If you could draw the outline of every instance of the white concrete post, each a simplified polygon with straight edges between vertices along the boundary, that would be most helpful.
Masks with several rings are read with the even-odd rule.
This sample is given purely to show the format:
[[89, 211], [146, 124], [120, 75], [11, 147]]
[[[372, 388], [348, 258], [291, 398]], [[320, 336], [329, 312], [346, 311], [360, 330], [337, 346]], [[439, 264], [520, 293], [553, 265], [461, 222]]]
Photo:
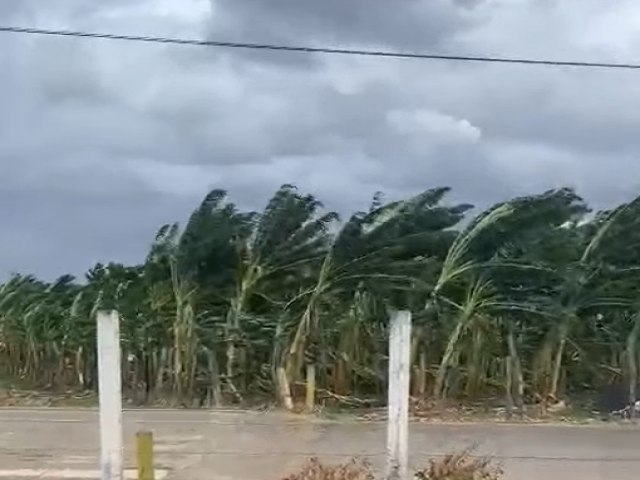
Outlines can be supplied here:
[[391, 314], [390, 323], [389, 354], [388, 405], [387, 450], [387, 480], [408, 480], [408, 438], [410, 378], [411, 326], [411, 313], [407, 311], [396, 311]]
[[98, 384], [99, 390], [99, 418], [101, 453], [101, 480], [123, 480], [122, 404], [121, 389], [121, 362], [119, 320], [118, 311], [109, 312], [98, 312], [97, 317]]

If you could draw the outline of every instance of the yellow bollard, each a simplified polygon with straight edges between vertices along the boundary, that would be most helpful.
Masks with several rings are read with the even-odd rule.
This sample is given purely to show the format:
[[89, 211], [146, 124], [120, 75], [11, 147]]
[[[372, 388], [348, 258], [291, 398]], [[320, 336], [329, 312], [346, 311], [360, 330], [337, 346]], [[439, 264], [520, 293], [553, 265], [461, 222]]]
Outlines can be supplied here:
[[138, 480], [155, 480], [154, 470], [153, 447], [153, 436], [151, 432], [147, 431], [141, 431], [136, 434], [137, 444], [137, 462]]

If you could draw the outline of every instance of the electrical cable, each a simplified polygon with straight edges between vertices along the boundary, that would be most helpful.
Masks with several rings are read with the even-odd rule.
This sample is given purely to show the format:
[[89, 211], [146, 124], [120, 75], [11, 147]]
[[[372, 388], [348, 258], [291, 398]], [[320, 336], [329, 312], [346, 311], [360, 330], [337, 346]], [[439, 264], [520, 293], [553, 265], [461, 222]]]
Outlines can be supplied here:
[[387, 51], [287, 45], [211, 40], [200, 40], [183, 38], [130, 35], [82, 31], [58, 30], [30, 27], [6, 26], [0, 25], [0, 32], [22, 34], [71, 37], [101, 39], [139, 42], [196, 46], [274, 51], [344, 55], [406, 59], [494, 63], [545, 66], [609, 69], [627, 69], [636, 70], [640, 69], [640, 64], [607, 62], [567, 61], [541, 59], [440, 54]]

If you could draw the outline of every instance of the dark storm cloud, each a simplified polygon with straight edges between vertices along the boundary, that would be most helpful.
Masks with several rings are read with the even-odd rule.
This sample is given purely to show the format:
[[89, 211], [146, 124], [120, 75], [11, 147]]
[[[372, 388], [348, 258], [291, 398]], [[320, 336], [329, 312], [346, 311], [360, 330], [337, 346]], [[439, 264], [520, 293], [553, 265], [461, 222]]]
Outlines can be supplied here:
[[[166, 222], [184, 219], [210, 187], [224, 187], [243, 208], [260, 208], [278, 185], [292, 181], [342, 212], [365, 207], [377, 189], [396, 199], [439, 184], [453, 186], [452, 198], [483, 206], [507, 197], [568, 184], [577, 187], [598, 207], [629, 199], [639, 187], [640, 164], [637, 160], [640, 95], [636, 74], [625, 72], [592, 72], [495, 66], [251, 52], [2, 34], [0, 38], [0, 215], [3, 220], [0, 277], [13, 270], [30, 271], [51, 277], [66, 271], [80, 273], [97, 260], [141, 261], [156, 228]], [[530, 0], [398, 0], [310, 1], [207, 0], [83, 1], [0, 0], [0, 23], [200, 38], [372, 48], [594, 59], [629, 59], [640, 44], [637, 26], [638, 6], [626, 0], [604, 8], [599, 0], [534, 1]]]
[[476, 2], [453, 2], [449, 0], [399, 0], [392, 3], [386, 0], [325, 0], [320, 2], [312, 0], [267, 0], [213, 0], [215, 12], [214, 33], [254, 39], [261, 41], [313, 42], [324, 44], [340, 45], [344, 43], [366, 45], [386, 44], [404, 48], [435, 47], [460, 29], [469, 27], [476, 20], [475, 13]]
[[[480, 20], [477, 8], [482, 0], [400, 0], [393, 2], [386, 0], [353, 0], [346, 2], [342, 0], [269, 0], [211, 0], [214, 12], [210, 35], [215, 38], [293, 45], [309, 45], [339, 47], [363, 47], [388, 46], [399, 49], [423, 50], [435, 48], [442, 51], [447, 51], [447, 42], [459, 31], [468, 28]], [[256, 62], [276, 63], [283, 67], [294, 66], [309, 68], [314, 65], [319, 57], [293, 53], [284, 55], [272, 52], [241, 51], [237, 54]]]

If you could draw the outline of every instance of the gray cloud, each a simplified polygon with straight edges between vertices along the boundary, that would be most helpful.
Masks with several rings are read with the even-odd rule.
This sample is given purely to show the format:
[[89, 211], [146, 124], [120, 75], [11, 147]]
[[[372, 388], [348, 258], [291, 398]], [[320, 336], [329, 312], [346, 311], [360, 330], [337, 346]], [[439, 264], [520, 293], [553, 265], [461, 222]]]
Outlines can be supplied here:
[[214, 34], [233, 34], [240, 38], [251, 38], [261, 41], [314, 42], [340, 45], [345, 43], [365, 45], [392, 45], [405, 48], [435, 47], [459, 30], [470, 27], [476, 20], [476, 7], [479, 2], [440, 0], [400, 0], [391, 4], [385, 0], [356, 0], [345, 2], [341, 0], [309, 1], [272, 0], [268, 2], [257, 0], [247, 0], [240, 2], [232, 0], [214, 0]]
[[[391, 4], [386, 0], [327, 0], [320, 2], [312, 0], [293, 1], [289, 0], [271, 0], [267, 2], [260, 0], [210, 0], [213, 6], [210, 36], [218, 38], [290, 45], [311, 45], [339, 47], [346, 46], [372, 48], [384, 46], [400, 49], [422, 50], [435, 48], [445, 51], [450, 40], [459, 32], [476, 24], [482, 19], [477, 7], [484, 0], [399, 0]], [[236, 54], [257, 63], [275, 63], [283, 68], [292, 66], [309, 69], [317, 65], [317, 57], [294, 53], [284, 55], [272, 52], [241, 51]]]
[[[224, 187], [243, 208], [260, 208], [276, 187], [289, 181], [320, 196], [329, 207], [345, 212], [366, 207], [374, 191], [382, 190], [395, 199], [435, 185], [452, 185], [454, 199], [484, 205], [506, 197], [563, 185], [576, 186], [597, 208], [623, 201], [637, 192], [640, 166], [636, 158], [640, 100], [637, 74], [523, 67], [237, 51], [2, 34], [0, 53], [0, 213], [1, 219], [0, 277], [15, 269], [51, 276], [68, 271], [80, 273], [96, 261], [117, 260], [131, 262], [141, 260], [156, 228], [162, 223], [184, 219], [210, 187]], [[43, 2], [34, 0], [0, 1], [2, 22], [115, 32], [303, 44], [585, 59], [631, 59], [640, 42], [634, 23], [640, 8], [628, 0], [605, 6], [598, 0], [429, 0], [367, 1], [149, 0], [133, 4], [125, 0]]]

